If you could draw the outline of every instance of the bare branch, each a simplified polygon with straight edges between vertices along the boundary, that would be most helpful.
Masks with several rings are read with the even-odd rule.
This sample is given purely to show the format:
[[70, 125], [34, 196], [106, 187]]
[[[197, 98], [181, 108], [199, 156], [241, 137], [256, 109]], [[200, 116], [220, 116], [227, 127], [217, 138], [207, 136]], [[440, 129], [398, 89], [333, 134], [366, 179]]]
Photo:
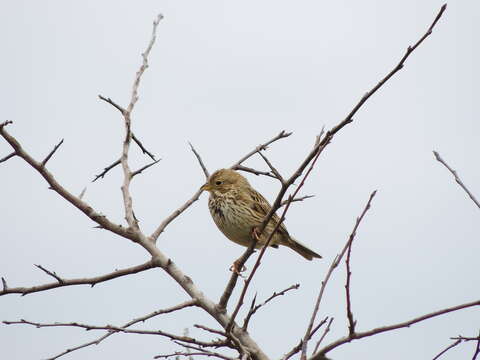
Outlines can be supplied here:
[[270, 172], [269, 171], [265, 171], [259, 170], [241, 165], [237, 165], [234, 167], [232, 167], [232, 169], [246, 172], [251, 173], [258, 176], [258, 175], [262, 175], [277, 179], [277, 177]]
[[151, 261], [149, 261], [143, 264], [135, 266], [114, 271], [114, 272], [99, 276], [88, 278], [66, 279], [58, 277], [55, 273], [49, 274], [48, 270], [36, 265], [38, 267], [51, 276], [55, 277], [57, 281], [53, 283], [44, 284], [31, 287], [16, 287], [10, 288], [6, 287], [6, 280], [2, 291], [0, 291], [0, 296], [4, 295], [17, 293], [23, 296], [31, 293], [44, 291], [60, 287], [78, 285], [89, 285], [93, 287], [96, 284], [120, 277], [144, 271], [156, 267]]
[[323, 340], [330, 330], [332, 322], [333, 322], [334, 318], [332, 318], [334, 317], [330, 318], [329, 322], [322, 335], [317, 342], [313, 352], [314, 355], [317, 352], [320, 345]]
[[40, 265], [34, 264], [35, 266], [43, 271], [50, 276], [54, 278], [59, 282], [57, 283], [63, 284], [63, 279], [60, 277], [54, 272], [52, 272], [48, 270]]
[[[195, 300], [190, 300], [169, 308], [155, 311], [147, 315], [140, 317], [129, 322], [122, 326], [122, 328], [127, 328], [137, 323], [142, 322], [159, 315], [164, 314], [170, 313], [176, 311], [189, 307], [198, 305]], [[97, 345], [104, 340], [117, 332], [112, 331], [96, 339], [72, 348], [69, 348], [62, 352], [47, 360], [54, 360], [59, 358], [74, 351], [93, 345]]]
[[101, 174], [96, 175], [94, 179], [91, 181], [93, 182], [97, 181], [99, 178], [103, 178], [106, 174], [109, 171], [121, 163], [121, 160], [119, 159], [110, 165], [104, 168], [104, 169]]
[[271, 171], [279, 181], [283, 184], [285, 181], [279, 172], [271, 163], [265, 155], [260, 151], [258, 153], [263, 159], [267, 164], [271, 170]]
[[114, 107], [118, 110], [119, 110], [122, 115], [124, 115], [126, 112], [126, 110], [122, 107], [116, 103], [110, 98], [107, 98], [99, 94], [98, 96], [99, 98], [100, 99], [106, 102]]
[[477, 339], [477, 343], [476, 348], [474, 354], [472, 358], [472, 360], [476, 360], [478, 355], [480, 354], [480, 332], [479, 330], [479, 335]]
[[309, 359], [312, 360], [318, 360], [325, 354], [339, 346], [352, 341], [386, 332], [408, 327], [414, 324], [452, 312], [476, 306], [480, 306], [480, 300], [475, 301], [443, 309], [420, 316], [400, 323], [376, 328], [363, 332], [357, 332], [352, 336], [347, 336], [337, 340], [324, 347], [316, 354]]
[[[225, 360], [235, 360], [235, 359], [224, 355], [219, 353], [210, 351], [203, 348], [197, 347], [192, 345], [184, 344], [180, 342], [174, 341], [177, 344], [187, 349], [191, 349], [199, 351], [200, 352], [196, 353], [187, 352], [188, 356], [197, 355], [207, 356], [212, 357], [216, 357]], [[158, 357], [153, 357], [156, 358]]]
[[106, 216], [99, 213], [86, 203], [68, 191], [62, 186], [57, 181], [51, 173], [37, 161], [30, 156], [22, 147], [18, 141], [5, 130], [5, 122], [0, 128], [0, 134], [12, 147], [15, 151], [17, 155], [27, 162], [31, 166], [45, 179], [50, 186], [50, 188], [56, 192], [66, 200], [103, 228], [133, 241], [138, 241], [138, 236], [129, 231], [124, 227], [110, 221]]
[[137, 138], [133, 132], [132, 133], [132, 138], [134, 141], [139, 147], [142, 151], [142, 153], [148, 155], [154, 162], [156, 159], [155, 155], [154, 155], [145, 148], [141, 141]]
[[44, 167], [49, 160], [61, 145], [63, 144], [64, 140], [65, 139], [61, 139], [61, 141], [56, 145], [55, 145], [53, 149], [46, 157], [42, 162], [41, 165]]
[[238, 168], [236, 167], [240, 165], [249, 158], [254, 155], [258, 152], [262, 150], [266, 150], [270, 144], [271, 144], [276, 141], [287, 137], [291, 135], [293, 133], [289, 133], [284, 130], [282, 130], [279, 134], [270, 140], [258, 146], [253, 150], [247, 154], [238, 161], [233, 165], [232, 164], [231, 169], [236, 169]]
[[141, 66], [137, 72], [132, 88], [131, 100], [127, 108], [127, 113], [130, 115], [135, 105], [138, 100], [138, 88], [143, 74], [148, 67], [148, 57], [153, 46], [155, 42], [156, 38], [157, 27], [159, 23], [163, 18], [164, 15], [158, 14], [156, 18], [153, 22], [152, 33], [150, 41], [144, 53], [142, 53], [142, 57], [143, 61]]
[[6, 156], [1, 159], [0, 158], [0, 163], [4, 162], [15, 156], [16, 156], [16, 152], [15, 151]]
[[262, 303], [255, 306], [250, 309], [244, 321], [243, 327], [241, 327], [245, 330], [247, 330], [249, 322], [252, 316], [263, 306], [264, 306], [272, 300], [277, 297], [282, 296], [289, 291], [298, 289], [300, 286], [300, 284], [295, 284], [279, 292], [275, 292], [268, 298], [263, 302]]
[[88, 330], [97, 330], [130, 334], [150, 335], [154, 335], [166, 337], [170, 339], [207, 347], [210, 346], [215, 346], [214, 343], [201, 341], [191, 337], [178, 335], [173, 334], [159, 330], [153, 330], [131, 329], [110, 325], [100, 326], [78, 323], [77, 322], [63, 323], [58, 322], [52, 323], [42, 323], [34, 322], [23, 319], [19, 321], [3, 321], [4, 324], [9, 325], [31, 325], [38, 328], [49, 327], [73, 327], [82, 328]]
[[[281, 358], [281, 360], [287, 360], [291, 357], [298, 353], [302, 348], [303, 343], [304, 339], [300, 339], [299, 343]], [[311, 332], [310, 337], [309, 339], [325, 324], [329, 317], [325, 317]], [[333, 318], [331, 318], [329, 323], [329, 327], [330, 325]], [[329, 331], [327, 330], [326, 330], [327, 333]], [[325, 334], [325, 330], [324, 333]]]
[[141, 173], [145, 170], [154, 165], [158, 163], [161, 159], [159, 159], [150, 163], [135, 171], [131, 173], [131, 176], [132, 178], [137, 175]]
[[373, 199], [376, 194], [376, 190], [371, 193], [371, 194], [361, 214], [357, 219], [354, 227], [344, 247], [340, 253], [334, 259], [330, 267], [329, 268], [325, 277], [321, 284], [320, 290], [315, 305], [309, 324], [305, 333], [302, 350], [301, 360], [306, 359], [307, 355], [307, 350], [308, 340], [314, 324], [326, 286], [334, 270], [336, 269], [343, 257], [353, 240], [356, 234], [356, 232], [360, 224], [366, 213], [369, 209], [371, 205]]
[[291, 199], [290, 201], [288, 200], [284, 200], [280, 205], [280, 207], [282, 207], [286, 205], [287, 203], [292, 202], [292, 203], [295, 202], [303, 201], [303, 200], [314, 197], [316, 195], [307, 195], [303, 196]]
[[179, 208], [172, 213], [166, 218], [165, 218], [155, 231], [150, 235], [149, 239], [150, 239], [154, 244], [160, 235], [170, 223], [187, 209], [196, 201], [198, 200], [202, 192], [203, 191], [199, 189], [192, 197]]
[[454, 177], [455, 180], [460, 186], [467, 194], [476, 205], [479, 209], [480, 208], [480, 204], [479, 202], [464, 184], [458, 176], [456, 171], [451, 168], [440, 156], [438, 152], [434, 151], [433, 152], [434, 154], [437, 161], [438, 161], [442, 164], [451, 172]]
[[[405, 53], [397, 65], [381, 80], [369, 91], [365, 94], [342, 121], [327, 132], [321, 140], [317, 137], [316, 145], [313, 149], [307, 156], [297, 170], [282, 186], [269, 212], [266, 216], [259, 230], [260, 234], [262, 232], [273, 214], [277, 211], [289, 186], [300, 176], [309, 163], [321, 153], [332, 140], [335, 134], [337, 133], [347, 125], [353, 121], [353, 117], [372, 95], [378, 91], [392, 76], [402, 69], [406, 60], [419, 45], [432, 33], [433, 29], [443, 14], [446, 8], [446, 3], [441, 8], [437, 15], [425, 34], [412, 46], [408, 47]], [[257, 150], [252, 153], [258, 152]]]
[[189, 357], [192, 356], [200, 356], [215, 357], [226, 360], [234, 360], [234, 359], [217, 353], [204, 350], [200, 351], [202, 352], [176, 352], [172, 354], [167, 354], [154, 356], [154, 359], [160, 359], [164, 358], [166, 359], [172, 357], [178, 358], [181, 356]]
[[351, 252], [353, 241], [353, 237], [352, 240], [349, 244], [347, 252], [347, 257], [345, 262], [346, 264], [346, 272], [347, 274], [345, 287], [346, 293], [346, 302], [347, 314], [349, 333], [351, 335], [355, 333], [356, 322], [354, 319], [353, 314], [351, 308], [350, 283], [351, 279], [351, 273], [350, 262]]
[[188, 142], [192, 151], [196, 157], [202, 169], [207, 180], [210, 176], [210, 175], [206, 167], [203, 162], [201, 157], [199, 154], [190, 142]]
[[439, 358], [448, 351], [453, 348], [460, 344], [463, 341], [459, 339], [444, 349], [433, 358], [432, 360], [435, 360]]
[[194, 324], [194, 327], [204, 330], [208, 332], [212, 333], [226, 337], [227, 337], [227, 335], [224, 331], [210, 328], [203, 325], [198, 324]]

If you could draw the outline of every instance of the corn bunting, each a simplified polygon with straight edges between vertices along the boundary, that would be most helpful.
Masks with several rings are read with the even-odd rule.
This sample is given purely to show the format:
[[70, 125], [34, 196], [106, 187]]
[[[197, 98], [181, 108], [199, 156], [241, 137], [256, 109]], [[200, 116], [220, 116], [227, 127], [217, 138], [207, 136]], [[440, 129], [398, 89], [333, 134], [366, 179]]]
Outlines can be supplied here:
[[[216, 225], [228, 239], [238, 244], [248, 247], [252, 241], [252, 234], [261, 223], [271, 207], [267, 200], [259, 193], [251, 187], [247, 179], [232, 169], [220, 169], [211, 175], [201, 189], [211, 192], [208, 203], [211, 215]], [[285, 226], [282, 223], [270, 241], [270, 246], [277, 248], [282, 245], [290, 248], [308, 260], [322, 256], [311, 250], [290, 236]], [[275, 213], [258, 239], [257, 248], [261, 248], [267, 240], [269, 235], [279, 221], [279, 217]]]

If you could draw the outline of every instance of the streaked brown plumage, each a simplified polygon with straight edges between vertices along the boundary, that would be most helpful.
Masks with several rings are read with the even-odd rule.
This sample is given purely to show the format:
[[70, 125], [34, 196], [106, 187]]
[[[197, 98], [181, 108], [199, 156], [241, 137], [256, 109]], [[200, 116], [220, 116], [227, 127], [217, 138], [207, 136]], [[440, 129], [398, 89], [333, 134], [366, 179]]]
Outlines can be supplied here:
[[[247, 179], [234, 170], [228, 169], [220, 169], [210, 176], [207, 183], [201, 188], [210, 192], [210, 197], [208, 203], [210, 212], [214, 221], [217, 226], [227, 238], [236, 243], [245, 246], [249, 246], [252, 241], [252, 232], [256, 227], [260, 225], [264, 218], [271, 208], [271, 206], [263, 196], [251, 187]], [[321, 256], [300, 243], [290, 236], [284, 224], [282, 223], [270, 242], [270, 246], [277, 248], [281, 245], [289, 247], [296, 252], [308, 260], [315, 258], [321, 258]], [[265, 244], [267, 237], [271, 232], [279, 221], [279, 217], [275, 213], [266, 228], [261, 235], [256, 247], [260, 248]]]

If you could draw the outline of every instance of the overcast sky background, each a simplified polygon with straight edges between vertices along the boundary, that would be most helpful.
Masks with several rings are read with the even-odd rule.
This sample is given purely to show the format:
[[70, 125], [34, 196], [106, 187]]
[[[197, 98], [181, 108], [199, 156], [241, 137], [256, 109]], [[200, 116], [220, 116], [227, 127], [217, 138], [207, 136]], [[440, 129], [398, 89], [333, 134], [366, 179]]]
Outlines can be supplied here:
[[[66, 142], [47, 165], [60, 182], [76, 195], [88, 185], [84, 199], [115, 222], [123, 222], [120, 170], [115, 168], [104, 180], [91, 184], [92, 177], [120, 156], [123, 129], [118, 111], [97, 99], [98, 93], [127, 105], [132, 81], [150, 36], [152, 20], [158, 12], [164, 14], [133, 116], [133, 131], [162, 161], [132, 182], [135, 212], [147, 234], [192, 195], [205, 179], [186, 141], [192, 141], [210, 170], [230, 166], [254, 147], [286, 129], [294, 135], [273, 145], [266, 154], [283, 175], [289, 176], [309, 150], [323, 125], [328, 129], [338, 123], [376, 82], [394, 67], [406, 49], [424, 33], [441, 6], [442, 1], [353, 1], [241, 1], [12, 1], [1, 4], [0, 97], [3, 103], [0, 121], [14, 120], [8, 129], [36, 159], [41, 160], [62, 137]], [[478, 259], [480, 230], [479, 211], [431, 152], [435, 148], [480, 198], [478, 95], [479, 31], [479, 1], [452, 1], [431, 37], [409, 58], [404, 69], [376, 94], [325, 151], [302, 193], [317, 196], [291, 208], [285, 221], [291, 234], [325, 257], [309, 263], [287, 248], [269, 251], [246, 299], [258, 291], [258, 300], [298, 282], [301, 289], [277, 300], [253, 318], [250, 334], [273, 359], [290, 350], [304, 333], [321, 280], [335, 255], [339, 252], [373, 189], [379, 192], [358, 232], [353, 249], [352, 304], [359, 331], [403, 321], [420, 314], [479, 299]], [[95, 228], [89, 219], [47, 188], [45, 181], [22, 160], [14, 158], [0, 165], [0, 273], [11, 286], [29, 286], [53, 281], [32, 264], [40, 264], [67, 278], [94, 276], [147, 261], [146, 251], [131, 242]], [[24, 296], [10, 295], [0, 298], [0, 320], [61, 321], [120, 325], [139, 316], [188, 300], [185, 293], [159, 269], [94, 286], [70, 287]], [[229, 276], [228, 268], [244, 249], [224, 238], [210, 219], [205, 194], [159, 238], [159, 247], [183, 269], [209, 297], [217, 301]], [[431, 359], [457, 335], [474, 336], [479, 332], [480, 314], [474, 307], [411, 327], [346, 345], [329, 354], [335, 360], [358, 359]], [[37, 329], [29, 326], [0, 326], [3, 359], [43, 359], [102, 335], [77, 329]], [[64, 359], [145, 359], [180, 349], [164, 338], [133, 335], [115, 335], [99, 345], [68, 354]], [[320, 315], [336, 317], [325, 344], [347, 334], [344, 289], [344, 264], [332, 277]], [[218, 327], [209, 317], [194, 308], [145, 323], [138, 327], [182, 333], [187, 326], [193, 336], [206, 335], [192, 328], [194, 323]], [[272, 201], [280, 186], [272, 180], [247, 174], [252, 185]], [[452, 349], [443, 359], [464, 359], [473, 356], [474, 342]], [[148, 162], [133, 145], [133, 169]], [[0, 158], [12, 151], [2, 139]], [[247, 165], [265, 168], [261, 160], [252, 158]]]

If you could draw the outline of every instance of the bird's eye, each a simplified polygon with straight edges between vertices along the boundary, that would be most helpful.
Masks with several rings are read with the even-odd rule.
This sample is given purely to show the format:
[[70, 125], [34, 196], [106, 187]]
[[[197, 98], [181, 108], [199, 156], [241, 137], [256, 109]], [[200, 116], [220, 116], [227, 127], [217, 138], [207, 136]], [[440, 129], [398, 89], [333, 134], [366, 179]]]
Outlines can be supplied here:
[[217, 186], [222, 184], [222, 181], [218, 180], [214, 183], [217, 185]]

